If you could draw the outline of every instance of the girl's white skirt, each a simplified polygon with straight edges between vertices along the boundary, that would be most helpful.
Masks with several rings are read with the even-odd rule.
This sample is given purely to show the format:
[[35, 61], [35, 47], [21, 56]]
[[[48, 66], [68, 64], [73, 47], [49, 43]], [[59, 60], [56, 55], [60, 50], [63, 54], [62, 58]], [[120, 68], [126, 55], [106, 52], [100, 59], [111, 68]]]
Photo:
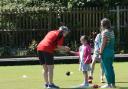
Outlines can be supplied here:
[[91, 69], [90, 64], [85, 64], [81, 62], [80, 61], [80, 65], [79, 70], [82, 71], [90, 71]]

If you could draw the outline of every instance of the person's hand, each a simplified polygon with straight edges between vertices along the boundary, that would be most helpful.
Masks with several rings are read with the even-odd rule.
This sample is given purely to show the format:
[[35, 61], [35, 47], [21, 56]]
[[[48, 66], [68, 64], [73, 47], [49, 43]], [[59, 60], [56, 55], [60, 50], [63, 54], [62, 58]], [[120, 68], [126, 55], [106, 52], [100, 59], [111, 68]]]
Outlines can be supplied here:
[[69, 52], [70, 50], [71, 49], [67, 46], [65, 46], [64, 49], [64, 51]]
[[75, 51], [70, 51], [71, 54], [75, 54]]
[[100, 49], [99, 54], [100, 55], [102, 55], [102, 51]]
[[100, 61], [102, 58], [102, 56], [100, 54], [99, 57]]
[[102, 50], [100, 49], [99, 48], [98, 52], [101, 56], [102, 53]]

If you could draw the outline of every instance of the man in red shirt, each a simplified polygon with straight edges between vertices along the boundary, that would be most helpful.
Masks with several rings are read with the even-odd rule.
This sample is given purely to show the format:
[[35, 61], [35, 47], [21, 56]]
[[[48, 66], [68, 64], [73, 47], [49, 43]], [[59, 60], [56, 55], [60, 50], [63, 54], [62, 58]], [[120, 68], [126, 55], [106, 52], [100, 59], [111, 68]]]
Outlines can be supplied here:
[[43, 74], [45, 82], [45, 88], [60, 88], [54, 84], [53, 81], [53, 77], [54, 61], [53, 54], [55, 50], [59, 50], [68, 51], [70, 50], [70, 48], [66, 46], [61, 46], [63, 45], [64, 37], [68, 35], [69, 31], [69, 30], [66, 26], [62, 26], [57, 30], [51, 31], [47, 33], [47, 34], [42, 41], [38, 44], [37, 49], [39, 57], [39, 58], [41, 65], [43, 65], [44, 72]]

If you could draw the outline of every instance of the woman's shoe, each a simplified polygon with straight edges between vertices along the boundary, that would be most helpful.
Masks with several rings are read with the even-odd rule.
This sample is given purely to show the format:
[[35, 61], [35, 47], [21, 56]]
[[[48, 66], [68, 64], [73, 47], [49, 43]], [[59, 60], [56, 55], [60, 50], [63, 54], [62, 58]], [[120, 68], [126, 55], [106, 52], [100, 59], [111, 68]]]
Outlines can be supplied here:
[[100, 87], [101, 88], [111, 88], [113, 87], [109, 84], [107, 84]]

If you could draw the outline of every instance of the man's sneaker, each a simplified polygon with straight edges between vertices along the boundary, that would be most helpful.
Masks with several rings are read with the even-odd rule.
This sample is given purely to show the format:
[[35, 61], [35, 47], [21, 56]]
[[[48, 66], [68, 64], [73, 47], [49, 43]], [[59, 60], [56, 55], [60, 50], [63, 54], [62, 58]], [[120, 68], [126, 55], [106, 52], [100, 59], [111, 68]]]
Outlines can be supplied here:
[[112, 86], [107, 84], [100, 87], [101, 88], [112, 88]]
[[47, 88], [50, 89], [59, 89], [59, 87], [54, 84], [49, 84]]
[[44, 88], [48, 88], [48, 84], [46, 84], [45, 83]]

